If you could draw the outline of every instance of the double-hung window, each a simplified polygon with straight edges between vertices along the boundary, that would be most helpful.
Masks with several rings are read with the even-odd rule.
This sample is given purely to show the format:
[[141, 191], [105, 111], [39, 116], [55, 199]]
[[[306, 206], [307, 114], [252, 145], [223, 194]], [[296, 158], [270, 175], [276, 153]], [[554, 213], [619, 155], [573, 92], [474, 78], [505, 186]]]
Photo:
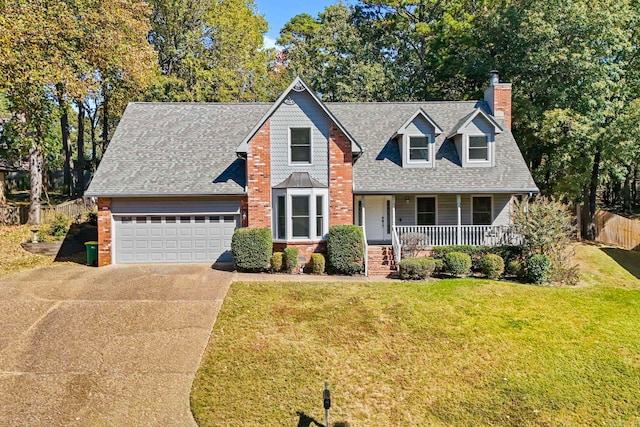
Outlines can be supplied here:
[[436, 197], [416, 197], [416, 207], [417, 225], [436, 225]]
[[492, 225], [492, 196], [472, 196], [472, 219], [473, 225]]
[[409, 136], [409, 162], [421, 162], [425, 163], [430, 161], [430, 154], [429, 139], [425, 136]]
[[488, 139], [486, 135], [469, 136], [468, 158], [472, 163], [473, 161], [480, 162], [485, 162], [490, 160], [489, 155], [489, 146]]
[[290, 163], [297, 164], [311, 164], [312, 160], [311, 128], [290, 128]]
[[292, 233], [293, 239], [300, 238], [310, 239], [310, 226], [309, 222], [310, 216], [309, 195], [306, 196], [292, 196], [291, 199], [292, 207], [291, 211]]

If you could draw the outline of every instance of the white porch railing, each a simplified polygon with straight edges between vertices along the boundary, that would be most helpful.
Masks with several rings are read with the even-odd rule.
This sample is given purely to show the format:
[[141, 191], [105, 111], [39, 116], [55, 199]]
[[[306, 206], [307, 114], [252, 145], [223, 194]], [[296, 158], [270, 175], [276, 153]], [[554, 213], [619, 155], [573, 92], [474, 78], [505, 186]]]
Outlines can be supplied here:
[[523, 239], [514, 226], [467, 225], [453, 226], [394, 226], [394, 233], [397, 233], [399, 243], [402, 248], [408, 246], [416, 248], [426, 248], [435, 246], [458, 245], [487, 246], [512, 245], [519, 245], [523, 243]]
[[392, 244], [394, 256], [396, 263], [399, 263], [401, 259], [401, 250], [402, 246], [396, 227], [393, 227], [391, 231], [392, 231]]

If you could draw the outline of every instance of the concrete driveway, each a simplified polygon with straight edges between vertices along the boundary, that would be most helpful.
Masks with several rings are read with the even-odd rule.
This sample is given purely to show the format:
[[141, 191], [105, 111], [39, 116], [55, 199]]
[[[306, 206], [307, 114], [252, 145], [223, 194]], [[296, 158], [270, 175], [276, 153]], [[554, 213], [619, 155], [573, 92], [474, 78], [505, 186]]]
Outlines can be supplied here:
[[32, 270], [0, 278], [0, 426], [123, 426], [128, 425], [195, 426], [189, 407], [190, 388], [211, 330], [231, 280], [231, 273], [212, 270], [208, 265], [162, 265], [158, 266], [113, 266], [99, 269], [81, 266], [56, 266]]

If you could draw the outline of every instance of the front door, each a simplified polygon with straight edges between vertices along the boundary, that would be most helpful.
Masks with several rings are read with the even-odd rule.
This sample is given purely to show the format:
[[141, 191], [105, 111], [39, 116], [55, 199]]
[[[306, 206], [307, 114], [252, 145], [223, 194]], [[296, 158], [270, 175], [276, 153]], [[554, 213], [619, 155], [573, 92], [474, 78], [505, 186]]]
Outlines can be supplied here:
[[391, 196], [365, 196], [365, 224], [367, 241], [375, 243], [378, 242], [387, 242], [391, 241], [391, 200]]

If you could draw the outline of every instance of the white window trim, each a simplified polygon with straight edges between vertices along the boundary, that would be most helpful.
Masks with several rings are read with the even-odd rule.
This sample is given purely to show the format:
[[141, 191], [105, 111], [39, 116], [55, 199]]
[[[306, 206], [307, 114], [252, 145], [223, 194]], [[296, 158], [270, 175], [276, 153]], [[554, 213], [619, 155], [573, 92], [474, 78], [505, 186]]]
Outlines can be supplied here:
[[434, 198], [435, 200], [435, 225], [439, 225], [439, 208], [438, 201], [439, 203], [438, 197], [437, 195], [427, 194], [422, 194], [418, 195], [414, 195], [414, 213], [415, 223], [417, 227], [418, 225], [418, 198]]
[[468, 222], [472, 225], [477, 225], [479, 224], [474, 224], [473, 217], [474, 217], [473, 212], [474, 211], [473, 206], [474, 206], [473, 199], [476, 198], [487, 198], [487, 197], [491, 199], [491, 223], [487, 225], [493, 225], [494, 221], [495, 221], [494, 212], [494, 198], [492, 194], [474, 194], [476, 195], [471, 195], [470, 206], [470, 222]]
[[[494, 156], [493, 149], [494, 146], [493, 141], [493, 135], [484, 133], [470, 133], [464, 135], [464, 149], [465, 163], [475, 166], [488, 166], [493, 165], [493, 160]], [[487, 150], [488, 160], [474, 160], [470, 159], [469, 155], [470, 145], [470, 137], [485, 137], [487, 142]]]
[[[288, 155], [288, 166], [306, 166], [313, 165], [313, 131], [312, 127], [308, 126], [289, 126], [288, 129], [288, 141], [287, 145]], [[310, 154], [309, 156], [311, 161], [307, 162], [296, 162], [292, 161], [291, 142], [292, 142], [291, 137], [291, 129], [309, 129]]]
[[[429, 168], [434, 166], [435, 148], [433, 135], [429, 134], [415, 133], [407, 133], [402, 135], [403, 159], [403, 165], [406, 167], [424, 167]], [[429, 150], [429, 160], [410, 160], [410, 141], [411, 137], [422, 137], [427, 139], [428, 148]]]
[[[278, 238], [278, 217], [277, 204], [273, 209], [274, 213], [272, 220], [272, 235], [274, 242], [282, 243], [291, 242], [319, 242], [325, 240], [329, 229], [329, 192], [327, 188], [291, 188], [287, 189], [273, 189], [273, 200], [277, 200], [278, 196], [285, 195], [285, 209], [286, 231], [284, 239]], [[292, 196], [305, 196], [309, 197], [309, 223], [310, 237], [299, 237], [293, 238], [292, 233]], [[316, 196], [323, 196], [323, 204], [322, 209], [324, 234], [321, 236], [317, 236], [316, 223], [317, 212], [316, 205]]]

